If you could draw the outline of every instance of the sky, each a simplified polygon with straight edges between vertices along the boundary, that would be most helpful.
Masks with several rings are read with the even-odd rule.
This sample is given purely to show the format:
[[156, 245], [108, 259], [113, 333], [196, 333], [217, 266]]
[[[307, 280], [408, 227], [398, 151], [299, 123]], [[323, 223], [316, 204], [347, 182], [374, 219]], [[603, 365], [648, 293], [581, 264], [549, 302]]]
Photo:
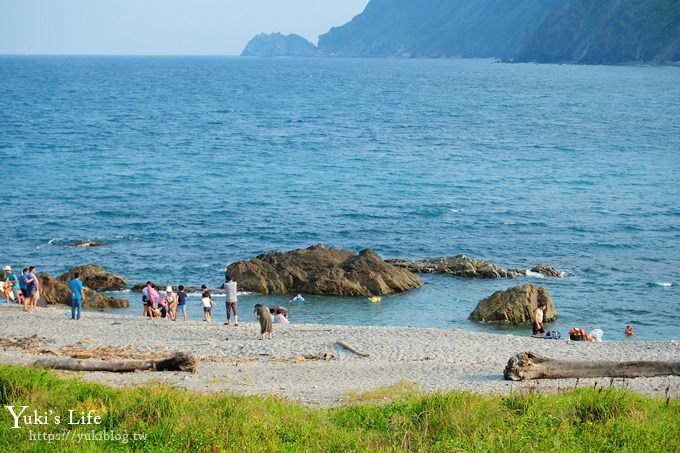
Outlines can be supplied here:
[[252, 36], [262, 32], [298, 33], [316, 44], [319, 36], [334, 26], [342, 25], [363, 10], [369, 0], [0, 0], [0, 54], [168, 55], [238, 55]]

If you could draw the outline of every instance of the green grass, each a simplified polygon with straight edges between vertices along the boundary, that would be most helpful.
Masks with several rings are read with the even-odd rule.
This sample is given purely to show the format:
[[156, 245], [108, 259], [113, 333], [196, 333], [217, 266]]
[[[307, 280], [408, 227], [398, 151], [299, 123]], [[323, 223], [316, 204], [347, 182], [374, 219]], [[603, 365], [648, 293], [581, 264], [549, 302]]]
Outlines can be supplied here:
[[[356, 396], [362, 402], [337, 408], [313, 409], [272, 398], [220, 395], [204, 396], [159, 385], [120, 390], [75, 379], [62, 379], [45, 370], [0, 365], [0, 399], [3, 405], [27, 405], [41, 414], [50, 410], [62, 416], [62, 423], [12, 429], [13, 419], [6, 408], [0, 408], [0, 451], [208, 451], [335, 452], [368, 451], [498, 451], [503, 452], [680, 451], [680, 401], [648, 398], [616, 389], [579, 389], [560, 394], [544, 396], [535, 394], [502, 396], [488, 396], [459, 392], [422, 394], [412, 385], [402, 383], [395, 388]], [[65, 418], [69, 410], [94, 412], [102, 417], [102, 424], [94, 426], [67, 426]], [[121, 435], [146, 434], [146, 440], [77, 441], [77, 436], [93, 431]], [[68, 441], [29, 440], [30, 430], [34, 433], [72, 436]], [[394, 400], [380, 403], [368, 402], [374, 397]]]

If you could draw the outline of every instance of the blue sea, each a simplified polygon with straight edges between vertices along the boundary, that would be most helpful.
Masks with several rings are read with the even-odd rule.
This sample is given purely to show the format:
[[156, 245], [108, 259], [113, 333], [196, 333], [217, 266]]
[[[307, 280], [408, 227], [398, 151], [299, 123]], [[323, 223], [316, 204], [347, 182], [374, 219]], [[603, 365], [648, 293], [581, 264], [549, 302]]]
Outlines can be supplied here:
[[[567, 273], [563, 279], [471, 280], [428, 275], [421, 289], [385, 298], [378, 305], [361, 298], [308, 297], [304, 304], [288, 304], [288, 296], [243, 295], [239, 301], [243, 319], [250, 320], [254, 303], [289, 305], [291, 322], [438, 327], [529, 335], [528, 329], [503, 329], [473, 324], [466, 319], [479, 300], [498, 290], [529, 282], [547, 287], [555, 300], [560, 319], [549, 327], [565, 333], [570, 327], [603, 328], [606, 339], [622, 339], [625, 324], [634, 324], [639, 339], [680, 339], [680, 68], [497, 64], [487, 60], [307, 59], [260, 59], [204, 57], [8, 57], [0, 57], [0, 149], [4, 178], [1, 264], [18, 268], [32, 264], [55, 276], [75, 265], [96, 262], [134, 283], [149, 280], [189, 285], [220, 285], [227, 264], [265, 252], [324, 244], [356, 250], [371, 247], [384, 257], [417, 258], [459, 254], [491, 260], [504, 267], [528, 267], [545, 262]], [[121, 293], [133, 302], [123, 313], [141, 316], [139, 294]], [[81, 240], [104, 241], [106, 248], [76, 249], [68, 245]], [[196, 298], [191, 303], [191, 318], [200, 319], [200, 307]], [[223, 304], [218, 304], [217, 321], [224, 321]]]

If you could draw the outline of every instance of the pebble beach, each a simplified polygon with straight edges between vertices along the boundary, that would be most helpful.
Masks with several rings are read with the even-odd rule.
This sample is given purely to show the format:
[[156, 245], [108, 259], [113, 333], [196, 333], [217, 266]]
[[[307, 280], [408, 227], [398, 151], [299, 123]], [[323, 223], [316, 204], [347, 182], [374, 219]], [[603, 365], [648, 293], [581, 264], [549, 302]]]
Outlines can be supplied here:
[[[83, 379], [117, 387], [159, 382], [197, 392], [229, 392], [245, 395], [271, 395], [313, 406], [333, 406], [347, 402], [351, 395], [407, 381], [427, 392], [457, 390], [485, 393], [534, 392], [550, 392], [582, 386], [618, 386], [646, 395], [680, 398], [680, 376], [629, 379], [572, 379], [514, 382], [503, 380], [503, 370], [510, 357], [528, 350], [556, 359], [595, 360], [677, 360], [680, 356], [680, 341], [620, 341], [588, 343], [429, 328], [379, 327], [358, 327], [306, 324], [275, 325], [272, 341], [259, 340], [259, 323], [242, 321], [238, 327], [198, 321], [173, 321], [86, 311], [79, 322], [66, 319], [66, 306], [52, 306], [25, 313], [18, 306], [2, 304], [0, 308], [0, 364], [30, 364], [41, 358], [53, 356], [114, 359], [160, 358], [181, 350], [196, 355], [199, 370], [194, 374], [179, 372], [146, 372], [120, 373], [55, 371], [63, 375], [78, 375]], [[328, 349], [335, 355], [330, 361], [306, 358]], [[339, 340], [370, 356], [362, 357], [339, 346]]]

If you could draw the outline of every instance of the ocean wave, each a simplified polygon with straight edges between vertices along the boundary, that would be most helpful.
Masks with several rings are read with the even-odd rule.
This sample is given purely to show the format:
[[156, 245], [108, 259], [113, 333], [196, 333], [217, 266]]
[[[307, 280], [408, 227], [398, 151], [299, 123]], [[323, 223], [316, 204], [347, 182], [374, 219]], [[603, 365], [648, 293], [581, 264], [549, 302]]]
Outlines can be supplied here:
[[539, 272], [535, 272], [527, 269], [525, 272], [526, 276], [528, 277], [537, 278], [541, 278], [539, 279], [545, 278], [545, 275]]
[[671, 282], [654, 282], [654, 284], [653, 285], [666, 288], [669, 288], [673, 286], [673, 283]]

